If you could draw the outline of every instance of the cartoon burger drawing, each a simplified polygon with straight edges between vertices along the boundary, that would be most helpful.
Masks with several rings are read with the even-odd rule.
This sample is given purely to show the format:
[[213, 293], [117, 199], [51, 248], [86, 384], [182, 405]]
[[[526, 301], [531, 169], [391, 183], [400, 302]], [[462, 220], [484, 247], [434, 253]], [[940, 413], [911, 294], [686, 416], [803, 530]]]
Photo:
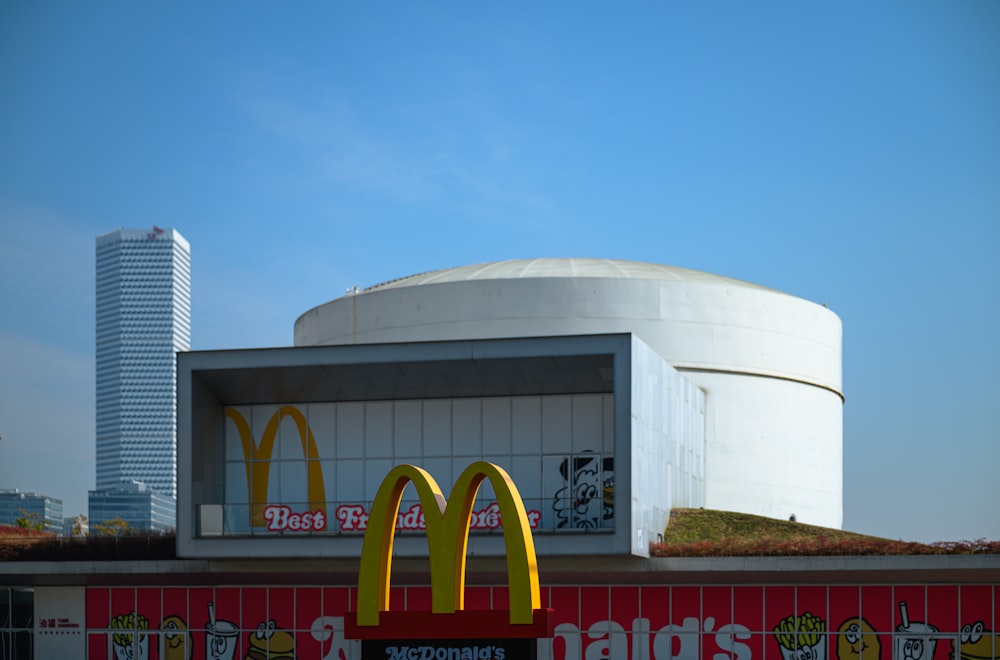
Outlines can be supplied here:
[[[1000, 656], [1000, 634], [995, 635], [984, 626], [983, 622], [977, 621], [976, 623], [963, 625], [959, 639], [959, 653], [961, 660], [992, 660]], [[952, 647], [952, 657], [954, 657], [955, 645], [954, 639], [951, 643]]]
[[271, 620], [265, 624], [261, 622], [255, 632], [251, 633], [249, 637], [249, 647], [244, 660], [295, 660], [294, 643], [294, 638], [292, 634], [284, 630], [276, 629], [275, 622]]

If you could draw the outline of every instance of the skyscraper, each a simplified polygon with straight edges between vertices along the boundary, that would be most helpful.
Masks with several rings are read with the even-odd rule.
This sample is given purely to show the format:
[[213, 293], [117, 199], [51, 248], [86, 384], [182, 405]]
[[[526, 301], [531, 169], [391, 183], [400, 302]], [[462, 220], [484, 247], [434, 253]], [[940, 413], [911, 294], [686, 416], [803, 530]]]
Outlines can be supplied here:
[[[91, 510], [96, 499], [106, 500], [107, 493], [151, 491], [173, 502], [176, 496], [176, 352], [190, 349], [190, 245], [178, 231], [155, 227], [151, 230], [121, 229], [96, 237], [96, 484], [98, 497], [91, 491]], [[120, 514], [130, 525], [144, 527], [149, 519], [129, 515], [130, 506]], [[136, 482], [147, 488], [137, 489]]]

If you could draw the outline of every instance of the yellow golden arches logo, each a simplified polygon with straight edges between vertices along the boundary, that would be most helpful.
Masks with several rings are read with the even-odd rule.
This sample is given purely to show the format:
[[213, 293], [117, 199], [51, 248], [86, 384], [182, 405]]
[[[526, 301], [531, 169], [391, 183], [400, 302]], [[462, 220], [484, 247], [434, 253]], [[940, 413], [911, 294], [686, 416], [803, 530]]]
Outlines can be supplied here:
[[532, 624], [535, 610], [539, 609], [540, 601], [536, 556], [530, 526], [522, 500], [511, 478], [501, 467], [481, 460], [470, 465], [460, 474], [447, 501], [433, 477], [423, 469], [410, 465], [398, 465], [384, 478], [373, 503], [363, 544], [358, 587], [357, 626], [379, 626], [379, 614], [388, 610], [392, 551], [398, 512], [403, 491], [411, 482], [417, 490], [425, 518], [430, 564], [433, 614], [448, 614], [463, 610], [467, 543], [472, 510], [480, 484], [487, 478], [493, 487], [501, 513], [506, 550], [511, 624]]
[[234, 408], [226, 408], [226, 416], [235, 423], [240, 436], [247, 479], [248, 496], [251, 507], [251, 526], [256, 527], [266, 527], [265, 515], [271, 460], [275, 441], [280, 423], [285, 417], [289, 417], [295, 422], [302, 445], [306, 472], [307, 493], [310, 509], [314, 514], [321, 511], [324, 528], [326, 517], [326, 495], [322, 471], [314, 436], [305, 417], [299, 409], [290, 405], [283, 405], [271, 416], [263, 432], [259, 446], [255, 442], [249, 424], [239, 411]]

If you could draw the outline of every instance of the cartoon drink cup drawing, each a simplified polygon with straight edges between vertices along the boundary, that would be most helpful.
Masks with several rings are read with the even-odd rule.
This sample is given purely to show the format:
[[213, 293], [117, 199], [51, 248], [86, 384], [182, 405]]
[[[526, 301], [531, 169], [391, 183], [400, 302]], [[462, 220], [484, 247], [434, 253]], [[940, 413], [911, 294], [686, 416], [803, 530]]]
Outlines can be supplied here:
[[913, 622], [909, 620], [906, 602], [900, 602], [899, 606], [901, 623], [897, 627], [893, 639], [893, 660], [931, 660], [934, 655], [936, 645], [938, 629], [932, 625], [922, 622]]
[[206, 625], [206, 657], [210, 660], [234, 660], [240, 631], [235, 623], [223, 620], [217, 620], [215, 616], [214, 603], [210, 602], [208, 605], [210, 620]]

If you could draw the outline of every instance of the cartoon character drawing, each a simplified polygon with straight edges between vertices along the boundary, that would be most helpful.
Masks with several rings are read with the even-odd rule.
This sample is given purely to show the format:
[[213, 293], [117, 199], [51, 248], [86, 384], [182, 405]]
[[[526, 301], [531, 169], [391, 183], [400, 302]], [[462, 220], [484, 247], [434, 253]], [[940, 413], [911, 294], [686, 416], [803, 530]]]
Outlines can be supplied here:
[[295, 660], [294, 638], [291, 633], [277, 628], [274, 620], [269, 620], [266, 624], [262, 622], [258, 626], [257, 630], [251, 633], [249, 637], [249, 647], [244, 660]]
[[837, 660], [881, 660], [881, 642], [877, 633], [865, 619], [858, 617], [845, 620], [838, 629], [837, 646]]
[[900, 602], [899, 607], [901, 623], [896, 627], [896, 633], [893, 638], [893, 660], [933, 660], [939, 630], [935, 626], [922, 622], [913, 622], [909, 620], [906, 602]]
[[230, 621], [216, 619], [214, 606], [214, 602], [208, 602], [209, 620], [206, 624], [206, 660], [234, 660], [240, 631], [238, 625]]
[[[1000, 657], [1000, 634], [993, 634], [990, 630], [986, 629], [982, 621], [978, 621], [973, 624], [965, 624], [962, 628], [959, 639], [958, 657], [962, 660], [995, 660]], [[951, 657], [956, 658], [955, 640], [951, 641]]]
[[186, 624], [180, 617], [172, 615], [165, 618], [160, 625], [161, 632], [160, 643], [160, 660], [190, 660], [193, 656], [193, 644]]
[[139, 631], [148, 631], [149, 626], [147, 618], [134, 611], [125, 614], [120, 614], [113, 617], [108, 627], [115, 631], [112, 635], [113, 649], [116, 660], [149, 660], [149, 634]]
[[553, 510], [557, 518], [556, 528], [570, 527], [585, 528], [600, 527], [604, 521], [613, 519], [614, 480], [613, 458], [602, 458], [598, 455], [588, 456], [567, 457], [559, 464], [559, 472], [566, 484], [557, 491], [553, 499]]
[[784, 660], [826, 660], [826, 627], [824, 621], [808, 612], [804, 612], [801, 616], [791, 615], [781, 620], [773, 629], [778, 644]]

